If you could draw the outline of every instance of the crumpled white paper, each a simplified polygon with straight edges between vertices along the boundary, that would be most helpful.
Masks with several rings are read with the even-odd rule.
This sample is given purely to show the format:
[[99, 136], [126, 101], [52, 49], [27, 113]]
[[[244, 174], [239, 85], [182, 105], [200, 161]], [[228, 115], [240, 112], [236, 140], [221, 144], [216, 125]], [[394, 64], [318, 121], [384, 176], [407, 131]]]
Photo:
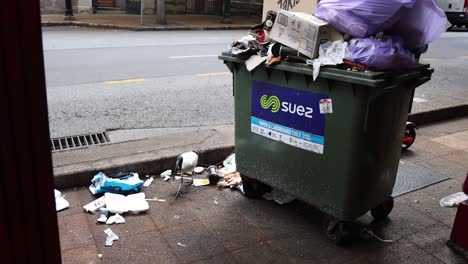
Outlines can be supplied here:
[[329, 41], [319, 46], [319, 57], [313, 61], [313, 80], [316, 80], [320, 72], [320, 67], [323, 65], [335, 65], [343, 63], [343, 59], [347, 58], [348, 50], [348, 43], [342, 40], [339, 40], [332, 42]]

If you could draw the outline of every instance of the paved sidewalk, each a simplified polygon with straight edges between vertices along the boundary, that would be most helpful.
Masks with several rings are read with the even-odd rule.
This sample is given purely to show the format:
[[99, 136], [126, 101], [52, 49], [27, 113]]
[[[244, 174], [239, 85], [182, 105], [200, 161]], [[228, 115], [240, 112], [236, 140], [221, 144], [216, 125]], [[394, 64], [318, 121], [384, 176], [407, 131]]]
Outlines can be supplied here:
[[409, 151], [404, 153], [402, 159], [410, 161], [449, 177], [450, 179], [415, 192], [396, 198], [394, 209], [388, 220], [378, 223], [371, 223], [371, 217], [367, 215], [356, 221], [362, 225], [371, 225], [379, 236], [396, 241], [390, 244], [371, 239], [355, 238], [353, 244], [346, 248], [337, 247], [327, 240], [320, 228], [320, 212], [298, 201], [282, 206], [269, 201], [248, 199], [238, 192], [227, 189], [219, 190], [212, 186], [200, 187], [187, 187], [185, 196], [176, 201], [172, 197], [176, 189], [175, 183], [157, 179], [145, 192], [147, 197], [166, 197], [167, 202], [150, 202], [149, 212], [139, 215], [125, 215], [126, 223], [109, 227], [121, 238], [111, 247], [104, 247], [105, 235], [103, 231], [107, 226], [95, 223], [97, 216], [82, 212], [81, 206], [95, 199], [86, 188], [69, 189], [62, 191], [72, 206], [58, 214], [63, 263], [250, 263], [425, 263], [467, 263], [467, 259], [454, 254], [445, 244], [449, 236], [456, 208], [442, 208], [438, 203], [440, 198], [459, 191], [468, 170], [468, 117], [421, 127], [418, 132], [416, 143]]
[[110, 28], [128, 30], [136, 30], [140, 31], [147, 30], [214, 30], [241, 29], [247, 29], [255, 24], [260, 23], [261, 17], [241, 16], [232, 16], [232, 24], [226, 24], [222, 23], [222, 16], [194, 15], [167, 15], [167, 25], [162, 26], [155, 23], [155, 15], [145, 15], [143, 21], [143, 26], [140, 22], [140, 15], [122, 14], [97, 14], [93, 15], [77, 15], [74, 21], [64, 21], [64, 15], [42, 15], [42, 26], [77, 26], [101, 28]]

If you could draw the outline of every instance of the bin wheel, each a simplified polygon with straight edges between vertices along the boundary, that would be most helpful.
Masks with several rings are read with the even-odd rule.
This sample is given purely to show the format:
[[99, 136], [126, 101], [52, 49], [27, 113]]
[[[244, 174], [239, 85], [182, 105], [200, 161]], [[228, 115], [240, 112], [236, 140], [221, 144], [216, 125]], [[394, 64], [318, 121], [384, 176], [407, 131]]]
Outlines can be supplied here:
[[270, 192], [271, 191], [271, 187], [255, 179], [253, 179], [244, 175], [241, 175], [243, 187], [244, 192], [246, 197], [256, 199], [260, 199], [266, 192]]
[[393, 197], [390, 196], [390, 197], [376, 207], [372, 209], [371, 210], [371, 214], [374, 218], [376, 220], [382, 220], [386, 218], [390, 213], [392, 210], [394, 205], [394, 201]]
[[322, 227], [328, 239], [329, 239], [336, 244], [336, 245], [341, 246], [347, 245], [350, 241], [351, 232], [345, 222], [343, 222], [339, 221], [328, 215], [325, 215], [322, 220]]

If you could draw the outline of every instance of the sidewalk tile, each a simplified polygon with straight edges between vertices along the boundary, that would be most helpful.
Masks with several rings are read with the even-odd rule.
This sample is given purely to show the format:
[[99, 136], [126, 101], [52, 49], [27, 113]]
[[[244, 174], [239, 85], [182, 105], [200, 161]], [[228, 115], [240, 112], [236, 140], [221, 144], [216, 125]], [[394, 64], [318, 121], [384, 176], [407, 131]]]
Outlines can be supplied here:
[[93, 214], [87, 214], [87, 220], [94, 238], [99, 248], [103, 246], [107, 235], [103, 231], [109, 228], [121, 238], [124, 237], [129, 237], [133, 236], [150, 231], [156, 230], [155, 224], [147, 214], [143, 213], [137, 215], [125, 214], [123, 216], [125, 219], [125, 223], [121, 224], [117, 224], [109, 225], [99, 223], [95, 220], [98, 218], [98, 213]]
[[427, 228], [417, 233], [410, 236], [409, 240], [416, 244], [419, 247], [423, 249], [430, 254], [434, 256], [448, 264], [461, 264], [468, 263], [468, 259], [458, 255], [445, 245], [445, 242], [450, 238], [451, 229], [446, 226], [441, 224], [438, 224]]
[[294, 263], [294, 261], [276, 248], [270, 241], [265, 242], [261, 242], [247, 247], [236, 251], [232, 253], [234, 257], [238, 264], [253, 264], [251, 263], [260, 264], [275, 264]]
[[394, 207], [388, 218], [388, 219], [376, 224], [374, 228], [375, 233], [380, 236], [384, 239], [397, 240], [405, 237], [420, 230], [437, 223], [437, 221], [426, 214], [422, 212], [415, 210], [411, 207], [405, 203], [395, 199]]
[[191, 201], [190, 202], [191, 211], [201, 219], [215, 216], [219, 216], [228, 213], [232, 210], [230, 206], [228, 201], [221, 195], [221, 191], [218, 191], [215, 187], [211, 187], [213, 188], [202, 191], [190, 193], [183, 197]]
[[229, 252], [228, 254], [215, 256], [210, 258], [195, 262], [192, 264], [237, 264], [233, 257]]
[[[175, 264], [180, 263], [177, 259], [172, 250], [166, 242], [159, 231], [152, 231], [128, 237], [115, 233], [119, 236], [119, 240], [115, 241], [111, 247], [103, 247], [102, 249], [103, 259], [102, 257], [103, 263], [115, 264], [116, 263], [133, 263], [144, 264], [146, 263], [151, 264], [155, 263], [160, 264]], [[104, 245], [104, 240], [101, 244]]]
[[466, 141], [468, 141], [468, 130], [466, 131], [460, 132], [452, 134], [452, 136], [453, 136], [459, 139]]
[[65, 250], [82, 247], [90, 245], [94, 245], [94, 241], [86, 220], [86, 217], [82, 214], [75, 214], [71, 215], [58, 217], [59, 232], [60, 236], [60, 241], [61, 249]]
[[186, 223], [198, 220], [200, 219], [192, 212], [191, 203], [190, 201], [183, 197], [176, 198], [174, 197], [165, 197], [166, 202], [155, 202], [149, 201], [150, 205], [150, 208], [148, 213], [154, 221], [159, 229], [163, 229], [169, 227], [174, 227]]
[[429, 153], [436, 155], [442, 155], [458, 151], [455, 149], [447, 146], [430, 140], [422, 143], [418, 145], [413, 147], [414, 150], [422, 150]]
[[386, 263], [391, 264], [395, 263], [402, 264], [444, 264], [443, 262], [436, 258], [432, 256], [428, 253], [422, 249], [418, 247], [410, 241], [406, 239], [402, 239], [373, 251], [368, 252], [367, 256], [363, 256], [351, 262], [356, 264], [361, 263]]
[[455, 149], [460, 150], [467, 149], [468, 147], [468, 141], [463, 140], [456, 137], [452, 135], [449, 135], [435, 138], [431, 139], [432, 141], [440, 143]]
[[98, 252], [95, 245], [89, 245], [89, 246], [72, 249], [62, 252], [62, 263], [65, 264], [72, 264], [93, 263], [101, 263], [101, 261], [99, 257], [98, 256]]
[[450, 179], [437, 184], [436, 184], [415, 192], [413, 192], [397, 198], [399, 200], [404, 202], [412, 208], [424, 213], [438, 221], [446, 225], [451, 227], [456, 213], [456, 209], [454, 208], [441, 207], [439, 203], [440, 199], [446, 196], [460, 191], [459, 181], [452, 179]]
[[203, 219], [202, 221], [205, 225], [218, 240], [222, 242], [225, 247], [228, 251], [232, 251], [261, 241], [265, 240], [265, 236], [263, 234], [256, 226], [252, 224], [244, 217], [238, 214], [234, 213], [226, 214], [226, 215]]
[[460, 151], [452, 153], [444, 156], [444, 160], [445, 159], [456, 162], [457, 163], [464, 167], [465, 171], [467, 171], [468, 173], [468, 153], [465, 151]]
[[407, 150], [402, 152], [402, 156], [400, 157], [404, 160], [407, 160], [412, 162], [417, 163], [431, 159], [437, 156], [435, 155], [419, 149], [411, 149], [411, 148]]
[[443, 156], [445, 158], [439, 157], [420, 162], [419, 165], [420, 165], [427, 168], [439, 173], [448, 177], [458, 177], [466, 175], [467, 169], [462, 166], [458, 163], [448, 160]]
[[192, 222], [174, 227], [161, 230], [164, 237], [176, 254], [179, 260], [183, 263], [189, 263], [205, 259], [214, 256], [219, 255], [226, 252], [226, 251], [222, 243], [214, 237], [210, 231], [199, 221]]

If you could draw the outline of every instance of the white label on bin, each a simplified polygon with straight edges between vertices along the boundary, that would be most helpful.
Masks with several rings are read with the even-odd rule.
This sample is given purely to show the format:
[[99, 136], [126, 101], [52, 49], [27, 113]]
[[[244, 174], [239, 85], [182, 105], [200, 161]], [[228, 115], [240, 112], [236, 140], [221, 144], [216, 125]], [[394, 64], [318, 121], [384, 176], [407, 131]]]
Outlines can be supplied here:
[[323, 99], [319, 101], [320, 109], [320, 113], [323, 114], [328, 114], [333, 113], [332, 99]]
[[251, 129], [255, 134], [299, 148], [316, 153], [323, 154], [324, 150], [324, 136], [326, 116], [319, 113], [319, 102], [329, 96], [308, 91], [279, 86], [268, 83], [253, 81], [252, 88]]

